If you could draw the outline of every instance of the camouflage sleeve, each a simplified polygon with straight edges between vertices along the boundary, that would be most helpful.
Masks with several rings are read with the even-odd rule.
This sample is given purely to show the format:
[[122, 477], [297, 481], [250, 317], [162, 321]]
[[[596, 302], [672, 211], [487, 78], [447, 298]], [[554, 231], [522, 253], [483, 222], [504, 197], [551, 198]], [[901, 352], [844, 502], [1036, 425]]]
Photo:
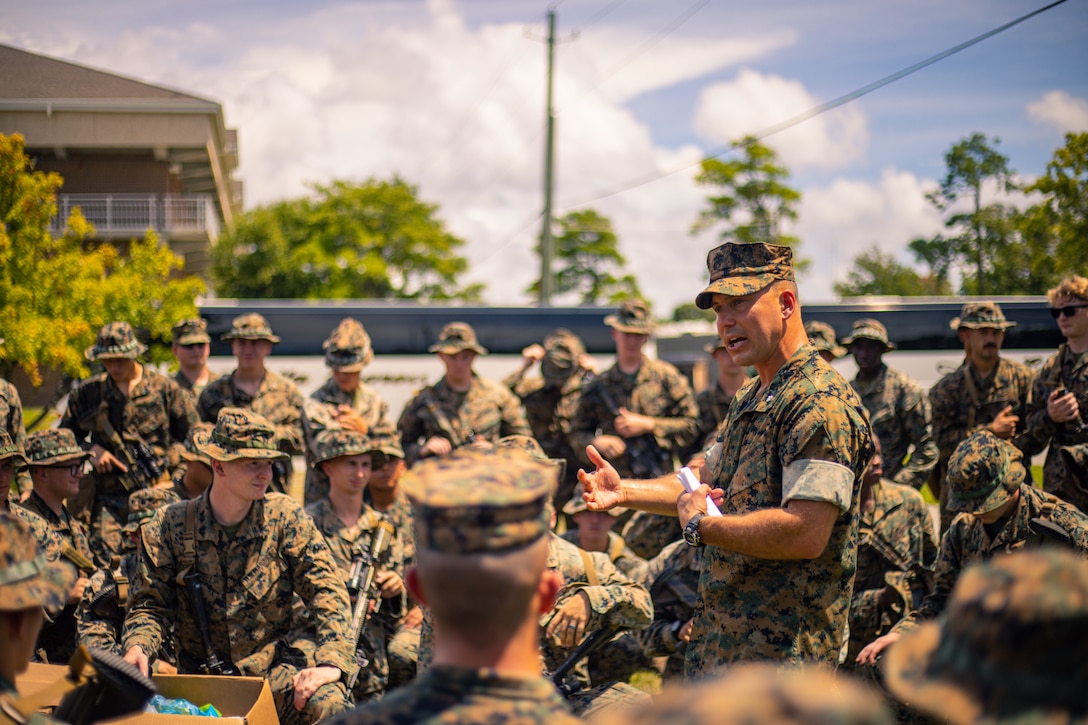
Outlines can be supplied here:
[[930, 471], [935, 467], [938, 457], [937, 445], [933, 437], [932, 418], [928, 399], [920, 387], [913, 384], [905, 387], [901, 394], [899, 409], [905, 431], [912, 444], [908, 462], [895, 474], [894, 481], [918, 489], [928, 481]]
[[160, 649], [171, 622], [175, 621], [179, 609], [175, 581], [178, 564], [167, 542], [165, 532], [167, 518], [158, 516], [141, 529], [141, 542], [134, 576], [130, 584], [130, 602], [124, 625], [122, 652], [127, 652], [132, 646], [139, 646], [149, 658], [153, 658]]
[[1017, 433], [1012, 437], [1011, 442], [1024, 453], [1025, 457], [1030, 457], [1041, 453], [1049, 440], [1040, 441], [1033, 433], [1028, 426], [1029, 419], [1033, 397], [1033, 388], [1036, 376], [1034, 371], [1025, 366], [1015, 371], [1015, 389], [1022, 391], [1020, 398], [1012, 411], [1021, 418], [1017, 426]]
[[[85, 449], [91, 447], [86, 442], [93, 425], [91, 406], [91, 394], [95, 385], [91, 385], [88, 379], [75, 384], [70, 392], [65, 410], [59, 423], [59, 427], [70, 429]], [[93, 404], [97, 407], [97, 399]]]
[[184, 443], [192, 426], [199, 422], [194, 396], [180, 387], [172, 380], [166, 378], [165, 383], [164, 399], [168, 422], [170, 443], [166, 453], [171, 470], [175, 469], [181, 459], [181, 455], [184, 449]]
[[656, 617], [648, 628], [637, 633], [637, 639], [642, 646], [645, 654], [650, 657], [666, 657], [677, 653], [685, 643], [678, 638], [678, 632], [677, 623], [682, 627], [685, 622], [666, 617]]
[[1031, 444], [1039, 450], [1046, 446], [1057, 431], [1057, 424], [1051, 419], [1047, 410], [1047, 404], [1050, 395], [1057, 385], [1057, 381], [1060, 377], [1061, 353], [1059, 352], [1051, 357], [1037, 373], [1032, 384], [1024, 435]]
[[[651, 623], [653, 612], [652, 602], [648, 590], [643, 586], [627, 578], [619, 572], [605, 554], [591, 551], [590, 555], [600, 582], [598, 586], [589, 585], [584, 575], [579, 581], [571, 582], [560, 592], [557, 604], [580, 591], [585, 593], [589, 600], [591, 609], [587, 631], [610, 627], [621, 629], [643, 629]], [[580, 571], [584, 572], [584, 566], [579, 566]]]
[[659, 446], [666, 450], [677, 451], [695, 442], [698, 431], [698, 420], [699, 410], [687, 379], [676, 370], [668, 370], [663, 374], [660, 394], [662, 400], [670, 401], [663, 415], [655, 416], [654, 434]]
[[598, 378], [593, 382], [586, 385], [583, 389], [571, 418], [571, 429], [567, 440], [580, 461], [584, 464], [589, 464], [585, 452], [587, 446], [592, 443], [599, 429], [608, 429], [611, 423], [604, 424], [612, 419], [599, 394], [595, 392], [596, 386], [601, 385], [602, 381]]
[[879, 629], [881, 614], [879, 603], [882, 588], [871, 589], [854, 591], [851, 600], [849, 612], [849, 625], [852, 632], [874, 632]]
[[969, 517], [965, 514], [960, 514], [953, 521], [949, 529], [942, 538], [937, 560], [934, 566], [934, 588], [923, 600], [919, 608], [908, 613], [893, 627], [892, 632], [904, 633], [914, 628], [921, 622], [933, 619], [942, 613], [958, 578], [964, 562], [963, 555], [965, 541], [970, 535]]
[[497, 400], [501, 413], [502, 423], [500, 428], [502, 437], [513, 435], [519, 435], [533, 437], [533, 433], [527, 421], [520, 399], [506, 388], [496, 386]]
[[315, 664], [335, 666], [345, 673], [350, 672], [355, 666], [354, 652], [350, 640], [350, 602], [342, 576], [326, 543], [310, 517], [297, 505], [290, 509], [284, 527], [280, 554], [291, 570], [296, 592], [307, 605], [313, 616], [316, 627], [316, 643]]
[[305, 402], [300, 392], [294, 384], [285, 380], [282, 389], [276, 392], [276, 398], [266, 416], [273, 425], [280, 450], [293, 455], [299, 455], [305, 453], [305, 438], [303, 430], [303, 410]]
[[955, 448], [965, 437], [967, 433], [963, 428], [959, 421], [957, 397], [952, 389], [952, 377], [948, 376], [940, 380], [930, 389], [929, 396], [932, 418], [932, 428], [940, 459], [948, 460]]
[[77, 636], [79, 644], [120, 654], [120, 636], [124, 621], [124, 611], [117, 603], [116, 586], [104, 570], [98, 570], [93, 574], [84, 590], [76, 611]]
[[210, 382], [201, 393], [197, 401], [196, 410], [199, 419], [206, 422], [215, 423], [219, 412], [227, 398], [225, 391], [230, 384], [231, 375], [229, 374]]
[[1064, 529], [1072, 538], [1074, 547], [1083, 555], [1088, 554], [1088, 516], [1071, 504], [1063, 502], [1052, 510], [1050, 517], [1053, 522]]
[[397, 429], [400, 435], [406, 461], [409, 466], [419, 458], [419, 452], [421, 445], [420, 439], [424, 436], [426, 431], [421, 416], [424, 405], [424, 396], [428, 394], [426, 388], [419, 391], [411, 398], [402, 411], [397, 423]]
[[871, 457], [872, 444], [868, 426], [858, 410], [850, 406], [848, 402], [833, 392], [821, 392], [811, 396], [799, 398], [785, 419], [781, 435], [785, 437], [779, 447], [781, 454], [781, 466], [785, 469], [797, 461], [824, 461], [838, 464], [856, 472], [863, 470]]

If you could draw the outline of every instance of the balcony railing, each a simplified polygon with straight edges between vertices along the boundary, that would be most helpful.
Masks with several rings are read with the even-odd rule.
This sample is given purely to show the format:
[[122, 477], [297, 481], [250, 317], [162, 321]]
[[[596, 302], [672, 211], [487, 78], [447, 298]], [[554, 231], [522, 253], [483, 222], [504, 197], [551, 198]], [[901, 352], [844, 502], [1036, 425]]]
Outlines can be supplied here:
[[75, 207], [79, 207], [84, 217], [94, 225], [97, 236], [127, 235], [140, 236], [150, 229], [165, 235], [183, 233], [204, 232], [214, 240], [219, 234], [219, 221], [211, 195], [202, 194], [63, 194], [58, 196], [58, 214], [53, 221], [53, 232], [58, 234], [63, 231], [69, 215]]

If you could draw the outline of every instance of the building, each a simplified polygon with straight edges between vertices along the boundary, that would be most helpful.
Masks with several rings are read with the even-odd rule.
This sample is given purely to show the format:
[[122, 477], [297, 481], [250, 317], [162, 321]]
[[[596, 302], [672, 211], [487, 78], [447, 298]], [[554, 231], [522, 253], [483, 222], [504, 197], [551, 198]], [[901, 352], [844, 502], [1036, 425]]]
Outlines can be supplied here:
[[226, 128], [220, 103], [197, 96], [0, 44], [0, 134], [21, 133], [38, 170], [58, 172], [64, 179], [54, 231], [60, 233], [71, 209], [78, 206], [96, 229], [95, 239], [123, 243], [152, 229], [184, 260], [186, 273], [209, 277], [211, 248], [221, 230], [229, 226], [242, 208], [242, 185], [233, 177], [238, 165], [237, 130]]

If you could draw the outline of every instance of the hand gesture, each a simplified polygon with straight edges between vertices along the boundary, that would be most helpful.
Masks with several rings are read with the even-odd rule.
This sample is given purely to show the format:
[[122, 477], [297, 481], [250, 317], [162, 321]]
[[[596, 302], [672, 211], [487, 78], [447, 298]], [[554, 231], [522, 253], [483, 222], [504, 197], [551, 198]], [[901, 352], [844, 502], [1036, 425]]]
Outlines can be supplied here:
[[997, 438], [1008, 439], [1014, 435], [1019, 418], [1020, 417], [1012, 413], [1013, 408], [1012, 405], [1008, 405], [1000, 411], [995, 418], [988, 426]]
[[596, 469], [588, 473], [583, 469], [579, 470], [577, 475], [584, 488], [583, 498], [589, 510], [598, 511], [604, 511], [624, 503], [625, 495], [620, 477], [616, 470], [597, 450], [594, 446], [590, 445], [586, 450], [587, 456]]

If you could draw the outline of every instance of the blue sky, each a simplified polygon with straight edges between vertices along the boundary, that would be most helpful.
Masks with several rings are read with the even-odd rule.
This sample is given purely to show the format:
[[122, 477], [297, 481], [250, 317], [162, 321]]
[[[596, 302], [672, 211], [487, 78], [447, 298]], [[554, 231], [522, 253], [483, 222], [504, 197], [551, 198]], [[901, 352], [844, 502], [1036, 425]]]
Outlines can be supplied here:
[[[0, 6], [0, 41], [214, 98], [223, 104], [228, 125], [238, 128], [247, 207], [302, 194], [310, 182], [400, 175], [418, 187], [454, 232], [466, 240], [472, 281], [484, 281], [492, 304], [519, 304], [540, 266], [532, 250], [539, 225], [544, 85], [544, 19], [548, 3], [525, 0], [346, 2], [112, 2], [108, 5], [41, 0]], [[662, 179], [590, 204], [613, 219], [632, 270], [661, 315], [693, 297], [705, 275], [705, 252], [716, 243], [713, 233], [688, 234], [708, 192], [693, 184], [694, 167], [705, 152], [872, 82], [1047, 4], [1022, 0], [834, 2], [703, 0], [563, 0], [556, 4], [561, 42], [557, 48], [557, 207], [568, 211], [638, 178]], [[974, 131], [1001, 138], [999, 149], [1025, 179], [1040, 174], [1067, 131], [1088, 131], [1088, 2], [1070, 0], [1030, 20], [862, 99], [767, 139], [790, 169], [803, 198], [794, 232], [812, 266], [800, 281], [803, 300], [827, 302], [855, 256], [874, 244], [908, 262], [907, 242], [940, 230], [942, 217], [921, 198], [944, 172], [943, 153]]]

